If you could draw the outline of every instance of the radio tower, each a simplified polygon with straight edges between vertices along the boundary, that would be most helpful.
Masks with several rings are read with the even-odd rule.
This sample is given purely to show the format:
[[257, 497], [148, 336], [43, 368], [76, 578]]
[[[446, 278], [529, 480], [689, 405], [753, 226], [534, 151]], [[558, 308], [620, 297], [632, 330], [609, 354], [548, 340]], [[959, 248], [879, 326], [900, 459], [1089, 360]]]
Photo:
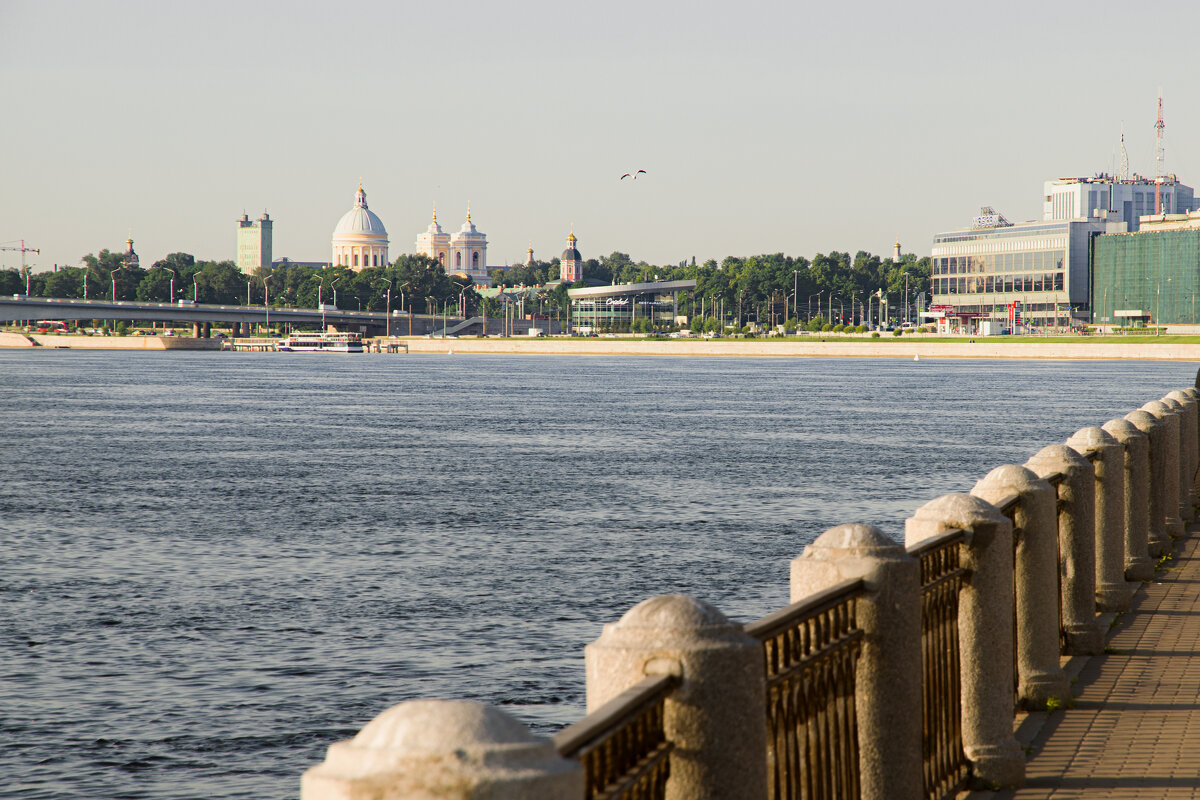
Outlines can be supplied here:
[[1155, 202], [1156, 213], [1161, 214], [1162, 210], [1161, 188], [1163, 173], [1164, 150], [1163, 137], [1165, 126], [1163, 115], [1163, 105], [1162, 90], [1160, 86], [1158, 93], [1158, 107], [1157, 120], [1155, 124], [1156, 136], [1156, 153], [1155, 157], [1156, 165], [1156, 198]]
[[1120, 182], [1127, 181], [1129, 177], [1128, 172], [1128, 156], [1125, 144], [1125, 139], [1122, 125], [1120, 144], [1121, 163], [1119, 177]]

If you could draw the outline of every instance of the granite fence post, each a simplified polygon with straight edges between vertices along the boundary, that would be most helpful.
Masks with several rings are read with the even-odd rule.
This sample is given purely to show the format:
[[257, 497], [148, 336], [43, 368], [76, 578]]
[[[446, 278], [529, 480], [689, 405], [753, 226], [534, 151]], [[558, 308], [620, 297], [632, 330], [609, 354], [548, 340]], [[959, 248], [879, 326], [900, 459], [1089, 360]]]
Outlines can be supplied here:
[[1166, 439], [1168, 432], [1164, 423], [1148, 412], [1139, 409], [1126, 415], [1124, 419], [1130, 422], [1149, 438], [1149, 509], [1148, 552], [1153, 559], [1170, 552], [1171, 540], [1166, 528], [1166, 514], [1164, 510], [1165, 458]]
[[[1188, 387], [1180, 391], [1197, 403], [1197, 431], [1196, 458], [1194, 468], [1194, 473], [1190, 485], [1192, 489], [1193, 496], [1200, 505], [1200, 390], [1192, 387]], [[1200, 517], [1200, 512], [1196, 512], [1199, 519]]]
[[1163, 424], [1166, 430], [1164, 437], [1163, 456], [1163, 510], [1166, 533], [1172, 537], [1183, 535], [1184, 527], [1180, 512], [1180, 480], [1181, 472], [1179, 463], [1181, 436], [1181, 415], [1161, 401], [1153, 401], [1143, 405], [1140, 409], [1151, 414]]
[[950, 494], [936, 499], [919, 508], [906, 522], [906, 544], [910, 547], [948, 530], [963, 529], [968, 533], [966, 567], [972, 570], [972, 576], [961, 592], [959, 609], [962, 694], [962, 732], [964, 751], [973, 766], [974, 775], [983, 783], [1009, 787], [1024, 785], [1025, 756], [1013, 734], [1014, 640], [1014, 573], [1013, 534], [1011, 522], [983, 499], [966, 494]]
[[510, 715], [484, 704], [471, 701], [414, 700], [391, 707], [369, 723], [352, 739], [331, 744], [324, 762], [305, 771], [301, 781], [301, 800], [399, 800], [406, 798], [449, 800], [524, 800], [573, 800], [584, 797], [584, 779], [580, 763], [559, 757], [550, 738], [536, 736]]
[[1185, 391], [1172, 391], [1162, 400], [1166, 404], [1178, 404], [1181, 421], [1181, 439], [1180, 462], [1181, 475], [1180, 490], [1181, 516], [1185, 523], [1195, 521], [1197, 496], [1195, 485], [1195, 478], [1200, 456], [1197, 449], [1198, 415], [1198, 405], [1196, 399]]
[[1084, 457], [1094, 452], [1096, 456], [1092, 464], [1095, 484], [1094, 515], [1096, 602], [1098, 608], [1107, 611], [1124, 611], [1129, 609], [1134, 588], [1124, 580], [1125, 563], [1124, 462], [1123, 448], [1115, 438], [1099, 427], [1087, 427], [1073, 434], [1065, 444]]
[[1149, 479], [1149, 438], [1126, 419], [1114, 419], [1101, 426], [1123, 446], [1124, 480], [1124, 502], [1125, 578], [1131, 581], [1145, 581], [1153, 577], [1154, 562], [1149, 556], [1148, 541], [1150, 484]]
[[1070, 696], [1067, 678], [1060, 664], [1060, 639], [1057, 522], [1057, 494], [1055, 488], [1024, 466], [1006, 465], [994, 469], [972, 489], [972, 494], [994, 504], [1016, 493], [1020, 499], [1014, 511], [1014, 535], [1018, 538], [1015, 552], [1016, 636], [1018, 675], [1018, 696], [1022, 703], [1033, 708], [1045, 707], [1048, 700], [1066, 701]]
[[713, 606], [684, 594], [653, 597], [631, 608], [618, 622], [606, 624], [600, 637], [585, 647], [587, 708], [590, 713], [651, 674], [676, 674], [682, 681], [665, 702], [665, 729], [674, 745], [666, 797], [672, 800], [712, 799], [734, 797], [765, 798], [767, 793], [766, 754], [766, 689], [763, 645]]
[[796, 602], [846, 580], [861, 578], [866, 582], [866, 594], [858, 602], [857, 622], [864, 631], [863, 647], [856, 670], [856, 696], [862, 796], [865, 800], [916, 800], [922, 796], [922, 683], [920, 570], [918, 561], [874, 526], [851, 524], [838, 526], [825, 532], [791, 562], [791, 601]]
[[1062, 504], [1058, 514], [1059, 560], [1061, 588], [1062, 626], [1066, 642], [1066, 652], [1072, 654], [1099, 654], [1103, 648], [1103, 635], [1096, 617], [1095, 574], [1095, 481], [1092, 465], [1072, 449], [1064, 445], [1050, 445], [1038, 452], [1026, 465], [1043, 479], [1056, 472], [1065, 476], [1058, 488], [1058, 496]]

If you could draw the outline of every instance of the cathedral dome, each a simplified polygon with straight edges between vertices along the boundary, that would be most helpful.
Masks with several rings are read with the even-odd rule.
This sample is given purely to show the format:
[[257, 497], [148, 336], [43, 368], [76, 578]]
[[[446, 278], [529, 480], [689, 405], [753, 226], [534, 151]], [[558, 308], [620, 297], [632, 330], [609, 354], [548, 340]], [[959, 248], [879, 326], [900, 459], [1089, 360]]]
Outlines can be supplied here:
[[364, 190], [360, 186], [356, 194], [355, 206], [340, 219], [333, 233], [334, 238], [349, 236], [366, 236], [387, 237], [387, 232], [380, 218], [368, 209]]

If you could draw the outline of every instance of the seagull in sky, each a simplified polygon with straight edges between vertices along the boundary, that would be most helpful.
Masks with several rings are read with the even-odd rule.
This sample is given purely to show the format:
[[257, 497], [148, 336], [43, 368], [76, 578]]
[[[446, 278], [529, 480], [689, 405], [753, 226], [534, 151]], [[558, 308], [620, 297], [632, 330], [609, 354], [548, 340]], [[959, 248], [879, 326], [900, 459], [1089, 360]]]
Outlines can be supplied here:
[[636, 180], [638, 175], [647, 174], [644, 169], [640, 169], [635, 173], [626, 173], [621, 176], [621, 180], [631, 177]]

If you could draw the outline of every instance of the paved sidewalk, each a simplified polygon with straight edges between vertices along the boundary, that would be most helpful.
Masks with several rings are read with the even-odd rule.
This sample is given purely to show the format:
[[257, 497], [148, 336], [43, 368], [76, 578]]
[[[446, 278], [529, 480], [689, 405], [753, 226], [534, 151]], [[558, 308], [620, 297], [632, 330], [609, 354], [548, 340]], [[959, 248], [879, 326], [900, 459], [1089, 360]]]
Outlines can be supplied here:
[[971, 797], [1022, 800], [1085, 798], [1157, 799], [1200, 798], [1200, 532], [1194, 529], [1177, 545], [1175, 562], [1136, 592], [1132, 612], [1122, 615], [1110, 634], [1106, 655], [1087, 658], [1072, 689], [1077, 697], [1075, 707], [1044, 716], [1044, 722], [1032, 740], [1026, 787], [1017, 791], [975, 792]]

